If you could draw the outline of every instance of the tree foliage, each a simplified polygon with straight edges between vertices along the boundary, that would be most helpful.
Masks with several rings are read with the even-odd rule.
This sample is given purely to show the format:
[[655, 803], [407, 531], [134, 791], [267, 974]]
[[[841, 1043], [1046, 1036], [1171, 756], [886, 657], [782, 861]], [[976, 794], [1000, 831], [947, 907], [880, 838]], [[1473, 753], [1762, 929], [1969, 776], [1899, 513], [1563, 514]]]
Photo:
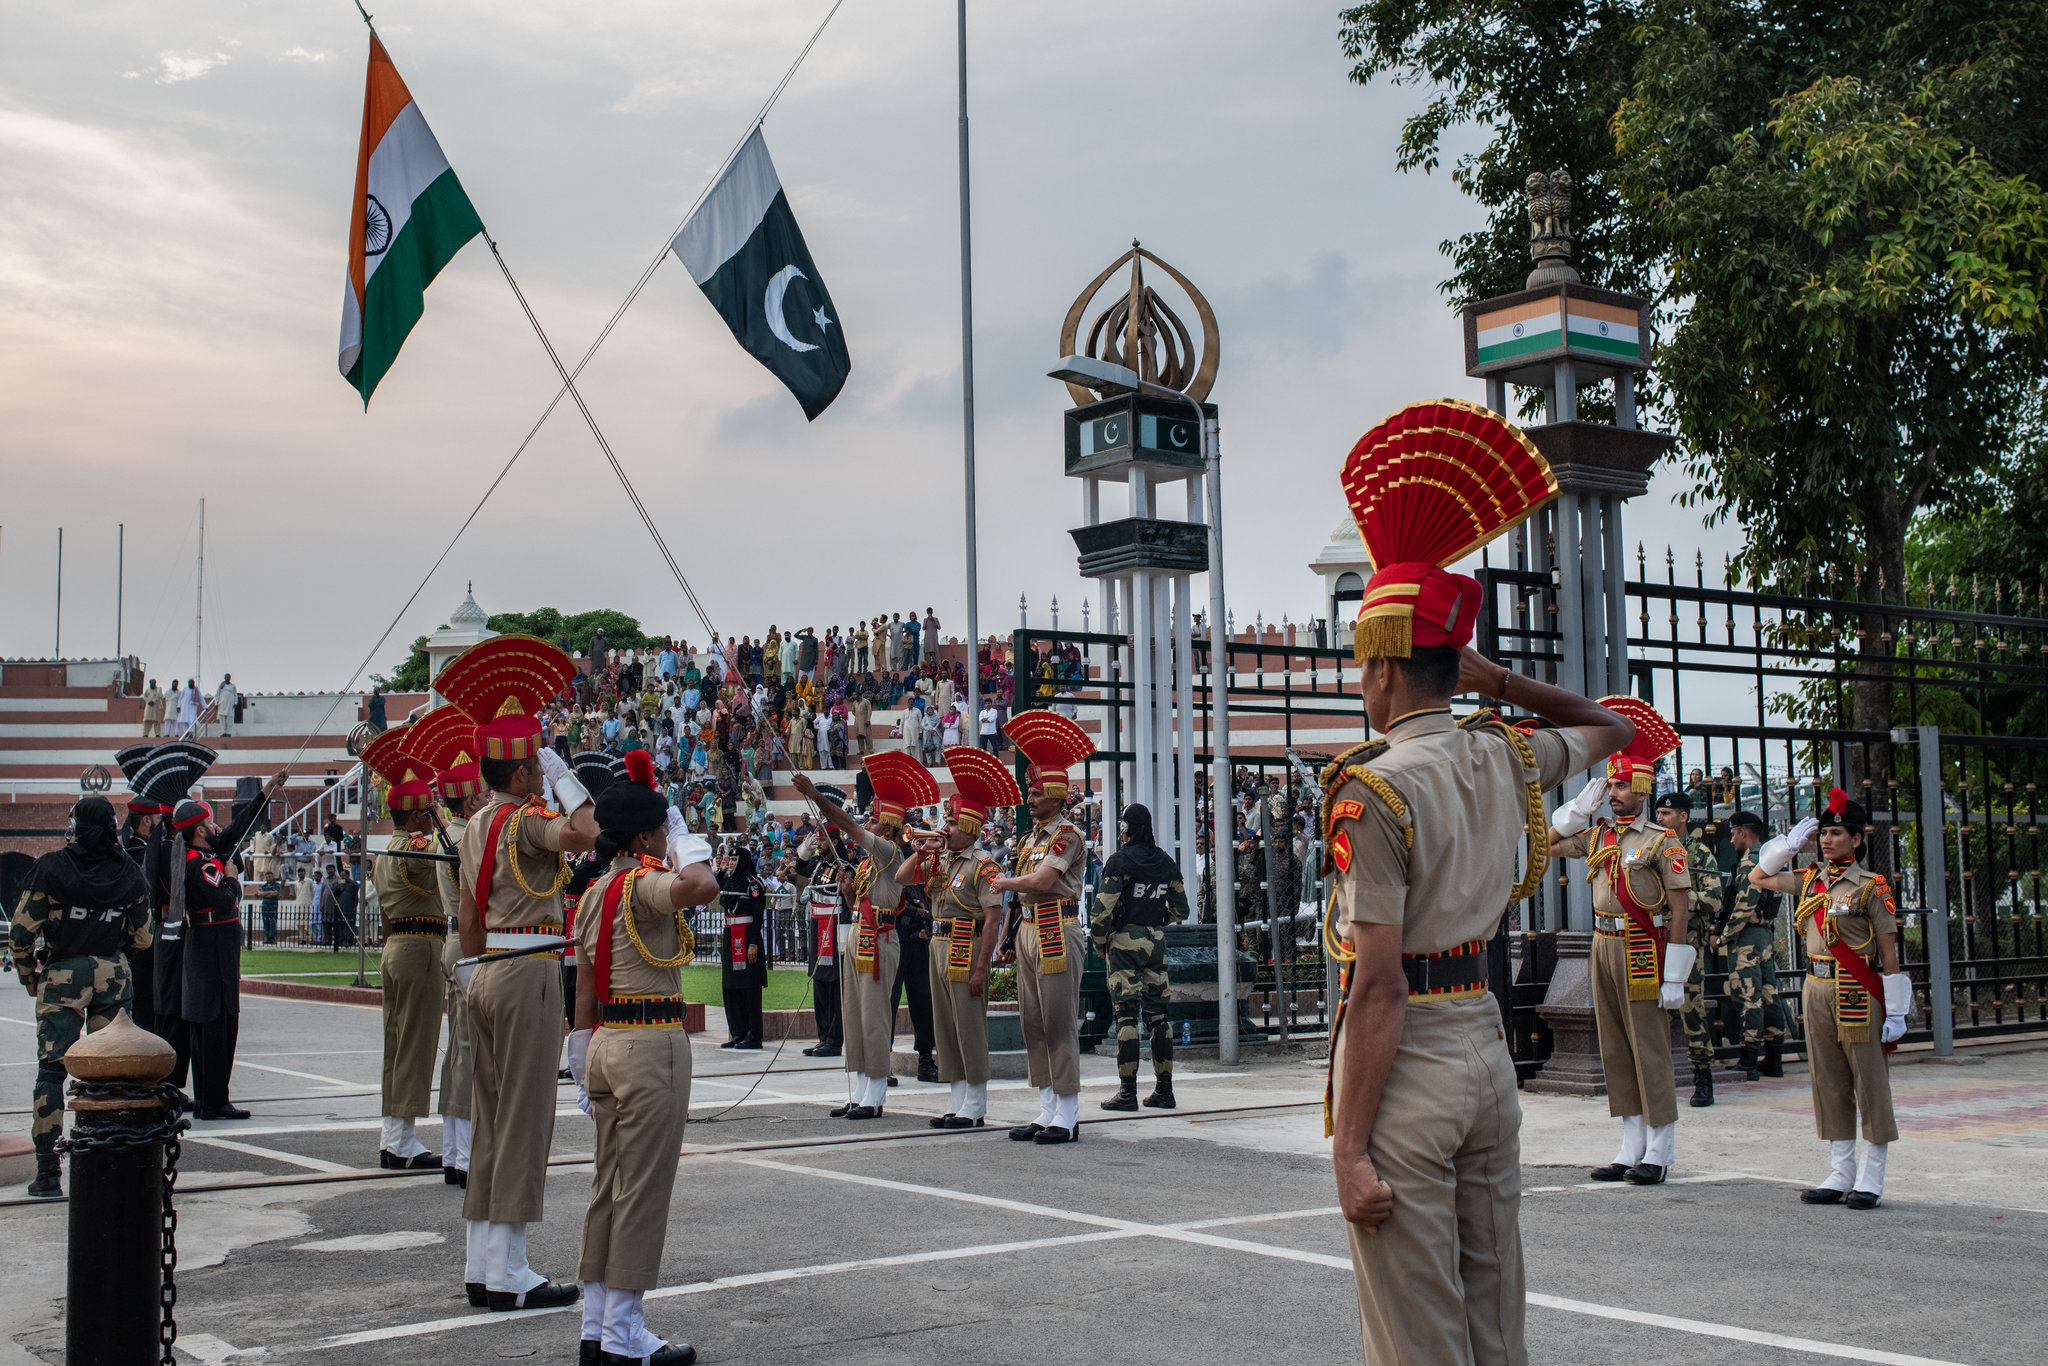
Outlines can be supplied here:
[[370, 675], [371, 685], [388, 693], [421, 692], [426, 690], [429, 680], [429, 661], [426, 652], [427, 636], [421, 635], [414, 640], [407, 658], [388, 676], [374, 673]]
[[586, 653], [594, 633], [602, 629], [609, 649], [645, 649], [658, 645], [660, 641], [644, 634], [637, 619], [612, 609], [597, 609], [566, 616], [553, 607], [544, 607], [525, 613], [497, 613], [489, 617], [487, 625], [496, 632], [530, 634], [556, 644], [566, 643], [572, 654]]

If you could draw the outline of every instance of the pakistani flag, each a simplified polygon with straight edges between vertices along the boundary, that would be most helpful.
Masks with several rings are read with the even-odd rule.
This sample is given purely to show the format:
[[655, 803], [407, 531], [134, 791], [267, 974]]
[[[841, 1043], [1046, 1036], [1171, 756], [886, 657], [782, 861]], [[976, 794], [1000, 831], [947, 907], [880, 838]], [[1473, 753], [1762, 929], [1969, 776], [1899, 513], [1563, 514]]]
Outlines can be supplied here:
[[410, 329], [424, 313], [424, 289], [464, 244], [483, 229], [479, 218], [380, 41], [373, 34], [371, 41], [339, 351], [339, 370], [367, 404], [377, 384], [394, 361]]
[[814, 419], [838, 396], [851, 367], [835, 309], [804, 242], [758, 126], [670, 245], [744, 347], [786, 385], [810, 419]]

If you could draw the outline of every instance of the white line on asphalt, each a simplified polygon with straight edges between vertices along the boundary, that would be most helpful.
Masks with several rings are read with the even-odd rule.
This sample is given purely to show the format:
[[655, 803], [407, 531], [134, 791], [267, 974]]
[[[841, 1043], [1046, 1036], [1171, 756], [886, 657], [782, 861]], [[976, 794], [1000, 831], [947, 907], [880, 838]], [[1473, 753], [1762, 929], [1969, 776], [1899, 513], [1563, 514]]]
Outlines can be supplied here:
[[285, 1075], [304, 1080], [346, 1089], [353, 1089], [365, 1085], [362, 1081], [346, 1081], [321, 1075], [236, 1059], [240, 1066]]
[[1533, 1306], [1598, 1317], [1847, 1360], [1879, 1363], [1883, 1366], [1964, 1366], [1964, 1363], [1834, 1343], [1602, 1305], [1529, 1292], [1526, 1299]]
[[0, 1023], [4, 1023], [27, 1026], [31, 1028], [35, 1027], [32, 1021], [19, 1019], [12, 1017], [0, 1016]]
[[259, 1157], [323, 1173], [339, 1173], [359, 1170], [348, 1166], [206, 1134], [188, 1133], [184, 1140], [253, 1156]]

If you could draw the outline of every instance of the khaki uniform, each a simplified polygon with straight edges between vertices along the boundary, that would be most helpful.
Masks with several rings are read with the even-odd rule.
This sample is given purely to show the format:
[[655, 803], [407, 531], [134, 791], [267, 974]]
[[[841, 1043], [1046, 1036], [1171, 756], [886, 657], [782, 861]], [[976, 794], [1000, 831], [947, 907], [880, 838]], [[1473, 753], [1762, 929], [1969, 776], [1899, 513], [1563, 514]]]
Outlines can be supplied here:
[[161, 689], [152, 684], [143, 695], [143, 737], [162, 737], [167, 698]]
[[1656, 989], [1662, 982], [1662, 930], [1665, 924], [1668, 891], [1690, 891], [1691, 877], [1683, 846], [1650, 818], [1647, 804], [1635, 818], [1619, 826], [1606, 816], [1557, 845], [1556, 857], [1584, 859], [1605, 845], [1611, 832], [1617, 836], [1620, 867], [1638, 904], [1649, 909], [1658, 937], [1653, 988], [1648, 999], [1631, 1000], [1624, 910], [1607, 867], [1594, 871], [1591, 881], [1596, 930], [1591, 956], [1593, 997], [1602, 1064], [1611, 1115], [1624, 1118], [1640, 1114], [1653, 1129], [1677, 1120], [1669, 1015], [1658, 1003]]
[[[442, 951], [441, 962], [447, 1007], [448, 1037], [442, 1068], [439, 1092], [439, 1113], [448, 1118], [467, 1120], [471, 1117], [472, 1066], [467, 1001], [456, 972], [456, 964], [462, 956], [459, 936], [454, 931], [459, 902], [457, 866], [439, 861], [434, 865], [441, 901], [451, 927]], [[460, 847], [468, 822], [452, 817], [447, 821], [450, 838]]]
[[[539, 954], [495, 964], [478, 964], [468, 993], [473, 1067], [472, 1112], [474, 1127], [464, 1218], [501, 1223], [531, 1223], [542, 1219], [546, 1170], [555, 1121], [557, 1072], [564, 1027], [560, 964], [553, 954]], [[560, 933], [561, 820], [532, 804], [516, 817], [516, 855], [514, 819], [507, 819], [498, 831], [489, 901], [481, 910], [489, 949], [517, 948], [531, 938], [511, 931]], [[495, 792], [490, 802], [468, 822], [460, 846], [460, 897], [472, 903], [486, 843], [502, 809], [515, 803]]]
[[[1519, 1101], [1498, 1004], [1484, 988], [1473, 994], [1412, 994], [1366, 1153], [1393, 1192], [1393, 1213], [1375, 1234], [1348, 1226], [1367, 1362], [1386, 1366], [1525, 1363], [1523, 1262], [1519, 1225]], [[1447, 710], [1400, 718], [1390, 730], [1384, 750], [1361, 764], [1375, 779], [1344, 781], [1330, 797], [1338, 908], [1343, 924], [1399, 924], [1404, 958], [1453, 950], [1496, 934], [1508, 901], [1527, 817], [1528, 781], [1550, 787], [1587, 763], [1584, 742], [1575, 730], [1539, 730], [1530, 740], [1538, 771], [1529, 773], [1504, 733], [1456, 725]], [[1397, 813], [1378, 788], [1401, 802]]]
[[[1838, 870], [1828, 865], [1778, 874], [1774, 889], [1808, 901], [1798, 906], [1796, 924], [1811, 964], [1841, 977], [1807, 975], [1801, 997], [1813, 1104], [1818, 1137], [1831, 1141], [1856, 1139], [1859, 1114], [1866, 1143], [1887, 1144], [1898, 1138], [1887, 1060], [1879, 1035], [1885, 1012], [1881, 993], [1870, 998], [1866, 1023], [1844, 1029], [1837, 1018], [1839, 981], [1848, 976], [1836, 964], [1827, 939], [1832, 936], [1882, 975], [1876, 936], [1897, 933], [1895, 898], [1887, 883], [1857, 863]], [[1824, 907], [1812, 905], [1812, 898], [1825, 898]]]
[[948, 942], [955, 921], [967, 917], [974, 925], [973, 939], [977, 946], [986, 917], [1001, 910], [1002, 895], [990, 886], [1000, 871], [993, 859], [977, 847], [943, 854], [938, 871], [925, 883], [934, 921], [928, 970], [932, 994], [936, 1059], [941, 1083], [964, 1081], [974, 1086], [985, 1086], [989, 1078], [986, 986], [979, 996], [969, 993], [967, 980], [950, 980]]
[[[595, 1130], [594, 1166], [578, 1269], [578, 1279], [620, 1290], [650, 1290], [657, 1286], [692, 1079], [692, 1054], [688, 1034], [680, 1021], [668, 1024], [601, 1024], [591, 1039], [585, 1077]], [[612, 998], [667, 998], [680, 1004], [680, 966], [660, 967], [646, 961], [630, 940], [623, 903], [611, 928], [609, 973]], [[676, 874], [646, 870], [634, 878], [631, 913], [641, 942], [650, 956], [666, 960], [680, 956], [682, 941], [671, 890]], [[584, 971], [595, 972], [605, 897], [614, 881], [639, 866], [636, 858], [620, 857], [587, 890], [579, 908], [576, 938]]]
[[839, 948], [839, 981], [845, 1072], [883, 1079], [890, 1074], [895, 1030], [893, 995], [901, 948], [893, 929], [886, 928], [876, 938], [876, 968], [871, 972], [857, 971], [854, 964], [854, 939], [861, 919], [859, 905], [863, 898], [872, 905], [884, 927], [892, 926], [902, 899], [902, 888], [892, 876], [902, 853], [891, 836], [862, 833], [861, 842], [866, 854], [855, 874], [855, 907]]
[[[376, 859], [371, 876], [382, 912], [385, 939], [380, 959], [383, 1022], [382, 1115], [411, 1120], [430, 1113], [433, 1066], [438, 1048], [445, 987], [441, 959], [447, 936], [447, 922], [429, 861], [393, 857]], [[433, 846], [429, 837], [398, 832], [391, 837], [387, 848], [427, 851]]]
[[[1077, 1095], [1080, 1083], [1078, 1039], [1079, 985], [1086, 946], [1079, 918], [1087, 849], [1080, 830], [1061, 816], [1036, 825], [1017, 847], [1016, 874], [1019, 878], [1048, 865], [1061, 871], [1051, 891], [1025, 903], [1025, 918], [1017, 937], [1017, 985], [1022, 1029], [1027, 1055], [1029, 1084], [1064, 1096]], [[1040, 924], [1049, 924], [1057, 916], [1064, 944], [1064, 970], [1047, 974], [1041, 967]]]

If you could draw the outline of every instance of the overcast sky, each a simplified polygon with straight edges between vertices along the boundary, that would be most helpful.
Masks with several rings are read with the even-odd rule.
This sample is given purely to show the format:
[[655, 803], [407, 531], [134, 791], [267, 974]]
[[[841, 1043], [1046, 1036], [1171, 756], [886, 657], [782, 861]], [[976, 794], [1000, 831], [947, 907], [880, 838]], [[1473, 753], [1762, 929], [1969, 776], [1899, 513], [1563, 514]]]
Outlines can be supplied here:
[[[555, 390], [554, 374], [480, 242], [453, 260], [367, 415], [335, 366], [367, 37], [350, 0], [75, 3], [15, 10], [0, 61], [0, 654], [51, 653], [57, 527], [65, 527], [63, 651], [71, 656], [113, 653], [116, 524], [127, 524], [125, 646], [164, 681], [192, 672], [198, 500], [207, 498], [204, 678], [266, 691], [341, 687]], [[1400, 176], [1391, 167], [1399, 123], [1423, 92], [1348, 84], [1333, 3], [1041, 3], [970, 6], [982, 631], [1008, 631], [1023, 593], [1039, 626], [1055, 593], [1071, 626], [1085, 588], [1073, 567], [1080, 484], [1060, 475], [1065, 388], [1045, 378], [1072, 296], [1135, 237], [1192, 277], [1219, 314], [1229, 597], [1239, 620], [1319, 611], [1310, 560], [1345, 513], [1336, 470], [1356, 436], [1398, 405], [1439, 394], [1482, 399], [1441, 295], [1439, 241], [1479, 221], [1445, 176]], [[765, 126], [769, 148], [844, 323], [854, 371], [836, 404], [816, 423], [746, 354], [671, 256], [580, 383], [722, 635], [935, 607], [950, 634], [964, 628], [954, 8], [942, 0], [847, 0]], [[399, 70], [560, 350], [580, 356], [737, 138], [831, 0], [607, 0], [599, 5], [398, 0], [372, 9]], [[486, 610], [621, 608], [653, 630], [704, 637], [573, 409], [563, 405], [371, 663], [388, 670], [411, 638], [445, 621], [469, 579]], [[1670, 500], [1684, 479], [1665, 472], [1629, 513], [1630, 540], [1727, 547]]]

